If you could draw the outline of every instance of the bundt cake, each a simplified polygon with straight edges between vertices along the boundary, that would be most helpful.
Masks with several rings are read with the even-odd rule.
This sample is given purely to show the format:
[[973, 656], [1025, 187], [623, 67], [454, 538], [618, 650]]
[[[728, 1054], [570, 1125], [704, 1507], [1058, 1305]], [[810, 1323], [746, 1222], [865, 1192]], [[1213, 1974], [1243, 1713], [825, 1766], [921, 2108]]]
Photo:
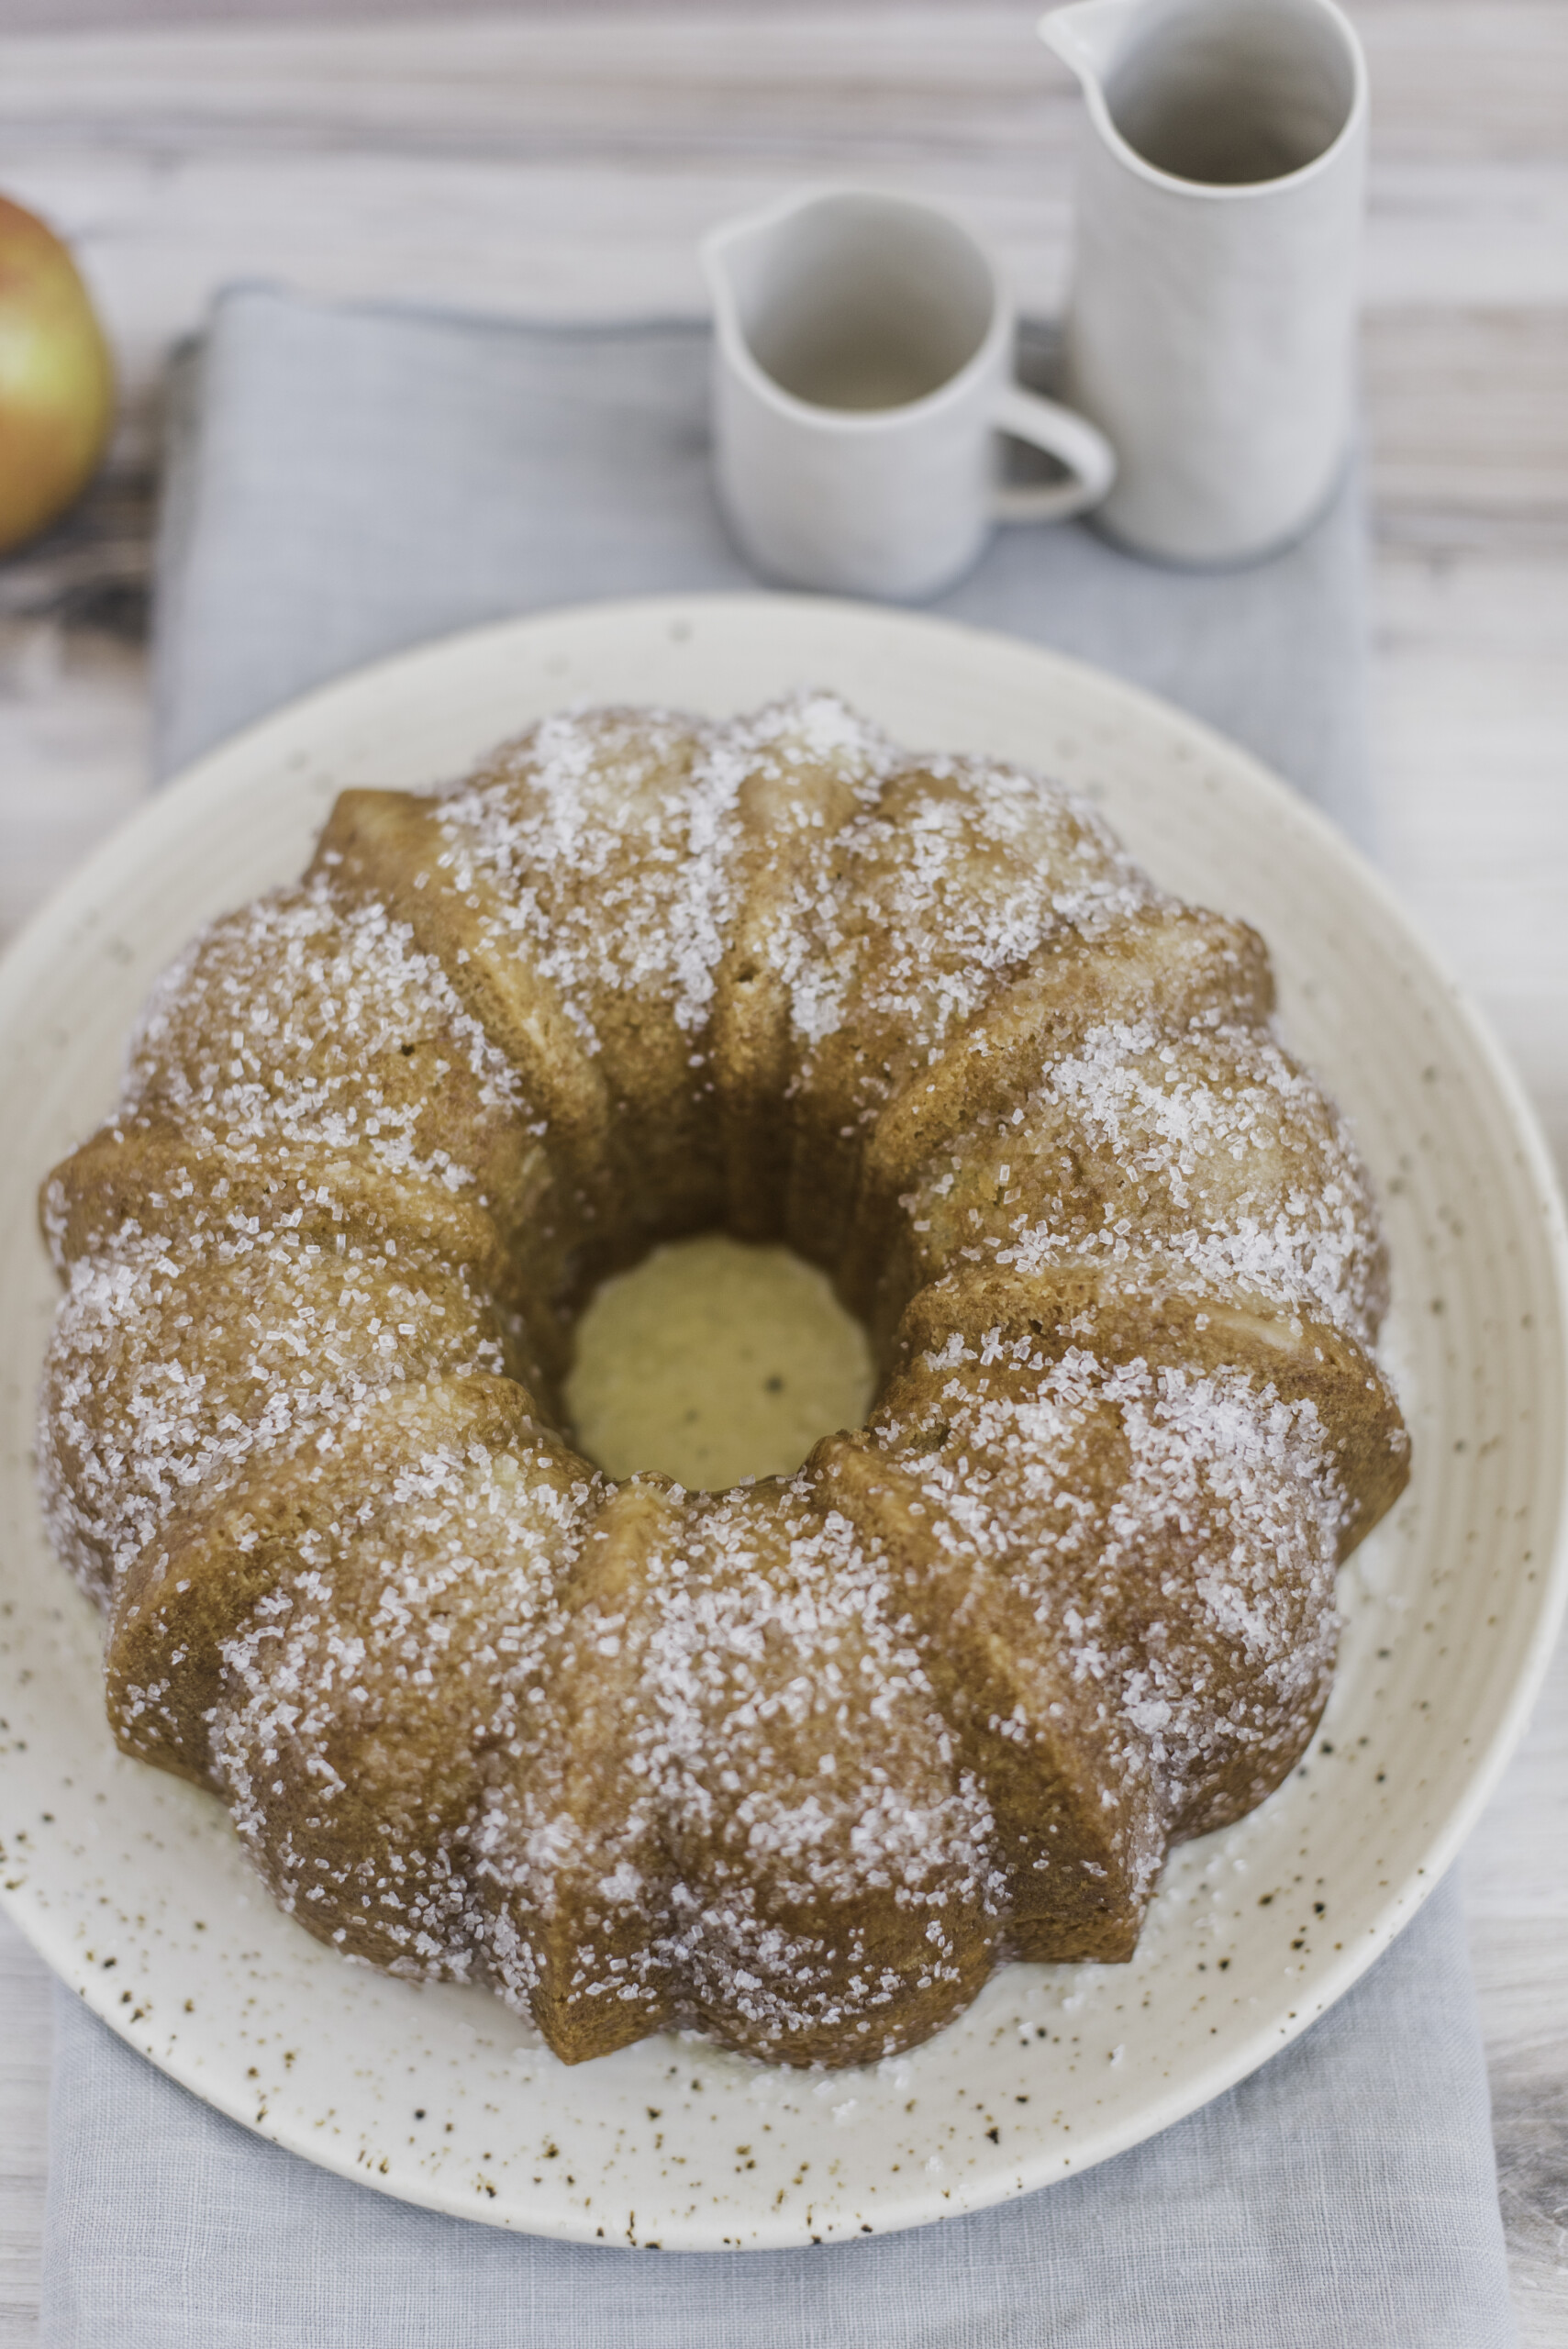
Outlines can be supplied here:
[[[858, 2064], [919, 2042], [965, 2006], [1000, 1960], [1126, 1959], [1170, 1842], [1236, 1820], [1279, 1785], [1313, 1731], [1334, 1664], [1336, 1567], [1401, 1490], [1408, 1442], [1373, 1350], [1386, 1278], [1368, 1186], [1335, 1108], [1274, 1038], [1266, 950], [1245, 925], [1161, 895], [1084, 806], [1005, 763], [903, 752], [830, 696], [804, 695], [728, 725], [642, 708], [551, 718], [435, 796], [343, 793], [303, 881], [216, 922], [164, 976], [139, 1022], [115, 1118], [48, 1178], [42, 1219], [66, 1283], [44, 1381], [39, 1459], [52, 1538], [106, 1613], [108, 1718], [125, 1751], [217, 1791], [283, 1907], [339, 1952], [405, 1976], [487, 1982], [573, 2062], [680, 2024], [769, 2061]], [[698, 1491], [651, 1473], [613, 1483], [574, 1450], [557, 1401], [575, 1315], [599, 1281], [672, 1237], [709, 1229], [785, 1244], [826, 1271], [872, 1334], [881, 1382], [866, 1425], [825, 1435], [795, 1473]]]

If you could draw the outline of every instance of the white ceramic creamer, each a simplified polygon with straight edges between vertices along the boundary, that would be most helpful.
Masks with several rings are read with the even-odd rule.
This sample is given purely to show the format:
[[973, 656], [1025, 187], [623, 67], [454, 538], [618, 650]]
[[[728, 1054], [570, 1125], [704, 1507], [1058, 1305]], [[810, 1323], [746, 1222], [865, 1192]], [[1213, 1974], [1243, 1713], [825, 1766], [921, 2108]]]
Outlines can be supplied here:
[[[989, 257], [962, 224], [939, 207], [867, 190], [810, 191], [715, 230], [702, 247], [715, 307], [714, 438], [717, 487], [729, 523], [745, 555], [763, 573], [788, 585], [897, 599], [926, 597], [958, 577], [976, 558], [995, 520], [1057, 519], [1095, 504], [1111, 480], [1115, 461], [1102, 434], [1078, 416], [1018, 386], [1013, 376], [1014, 317]], [[1067, 471], [1062, 482], [1011, 490], [998, 484], [996, 435], [1008, 432], [1051, 453]]]
[[1358, 255], [1363, 200], [1367, 113], [1365, 64], [1353, 31], [1333, 0], [1080, 0], [1042, 18], [1040, 35], [1077, 74], [1086, 102], [1077, 162], [1077, 248], [1067, 321], [1065, 395], [1105, 429], [1118, 453], [1118, 476], [1099, 518], [1131, 548], [1172, 561], [1211, 564], [1258, 556], [1299, 534], [1330, 495], [1346, 458], [1352, 429]]

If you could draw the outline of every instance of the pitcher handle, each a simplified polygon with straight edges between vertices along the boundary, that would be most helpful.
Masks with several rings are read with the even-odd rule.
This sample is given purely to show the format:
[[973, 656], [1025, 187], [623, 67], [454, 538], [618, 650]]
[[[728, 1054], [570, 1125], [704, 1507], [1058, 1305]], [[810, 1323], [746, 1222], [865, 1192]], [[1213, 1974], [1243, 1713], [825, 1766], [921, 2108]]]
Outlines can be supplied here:
[[1109, 442], [1095, 427], [1073, 411], [1015, 384], [1003, 389], [993, 414], [994, 427], [1055, 457], [1069, 469], [1070, 478], [1058, 484], [997, 487], [993, 495], [993, 514], [1001, 521], [1041, 521], [1063, 518], [1094, 507], [1107, 495], [1116, 475], [1117, 459]]

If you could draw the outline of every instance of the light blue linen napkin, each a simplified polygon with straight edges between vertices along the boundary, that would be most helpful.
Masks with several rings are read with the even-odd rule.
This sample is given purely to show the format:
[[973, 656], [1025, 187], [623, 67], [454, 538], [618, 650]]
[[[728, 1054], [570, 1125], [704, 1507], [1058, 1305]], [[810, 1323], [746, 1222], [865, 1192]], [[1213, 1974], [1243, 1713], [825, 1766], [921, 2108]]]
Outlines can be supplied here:
[[[543, 329], [406, 312], [321, 308], [260, 288], [223, 301], [203, 349], [177, 384], [175, 455], [160, 560], [155, 757], [164, 774], [306, 687], [407, 644], [524, 610], [639, 593], [757, 586], [726, 536], [710, 487], [706, 429], [708, 334], [693, 323]], [[1366, 629], [1362, 514], [1352, 480], [1318, 527], [1284, 555], [1240, 573], [1185, 573], [1133, 561], [1084, 529], [1004, 529], [977, 569], [930, 608], [974, 625], [1006, 630], [1115, 669], [1210, 720], [1288, 777], [1364, 845], [1373, 838], [1363, 707]], [[1031, 379], [1049, 376], [1052, 340], [1028, 328], [1021, 358]]]
[[809, 2250], [683, 2255], [549, 2243], [418, 2210], [320, 2171], [222, 2118], [168, 2080], [60, 1992], [44, 2281], [47, 2349], [1503, 2349], [1513, 2340], [1488, 2125], [1486, 2089], [1456, 1887], [1444, 1886], [1362, 1984], [1263, 2070], [1174, 2128], [1113, 2161], [1016, 2203], [911, 2232]]
[[[51, 2126], [43, 2331], [49, 2349], [1503, 2349], [1513, 2340], [1483, 2063], [1457, 1895], [1449, 1884], [1331, 2014], [1251, 2079], [1147, 2145], [1025, 2200], [904, 2235], [808, 2251], [671, 2255], [553, 2243], [430, 2215], [324, 2174], [225, 2121], [163, 2077], [61, 1992]], [[443, 630], [538, 607], [642, 591], [752, 584], [722, 535], [705, 470], [706, 334], [689, 324], [548, 330], [411, 313], [323, 309], [261, 289], [228, 296], [178, 383], [160, 573], [157, 742], [164, 772], [281, 700], [344, 668]], [[1194, 576], [1138, 565], [1082, 529], [1008, 531], [940, 609], [1079, 652], [1171, 695], [1250, 745], [1365, 838], [1372, 833], [1362, 759], [1362, 536], [1352, 486], [1296, 551], [1240, 574]]]

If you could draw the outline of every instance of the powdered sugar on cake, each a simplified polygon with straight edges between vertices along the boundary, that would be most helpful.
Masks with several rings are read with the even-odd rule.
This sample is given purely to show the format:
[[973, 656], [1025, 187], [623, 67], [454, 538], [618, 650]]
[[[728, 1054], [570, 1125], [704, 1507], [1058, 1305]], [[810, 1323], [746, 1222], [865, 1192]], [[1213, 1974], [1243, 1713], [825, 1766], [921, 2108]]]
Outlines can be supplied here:
[[[1272, 1031], [1259, 941], [1160, 894], [1087, 807], [1002, 761], [906, 753], [830, 695], [806, 693], [726, 725], [663, 710], [554, 717], [436, 797], [406, 866], [388, 829], [324, 852], [313, 878], [214, 924], [164, 976], [134, 1037], [117, 1118], [50, 1178], [44, 1218], [66, 1279], [43, 1396], [39, 1466], [53, 1539], [109, 1615], [110, 1711], [122, 1744], [216, 1787], [283, 1905], [343, 1954], [422, 1977], [487, 1980], [574, 2058], [682, 2021], [770, 2058], [867, 2061], [939, 2028], [1006, 1955], [1127, 1955], [1169, 1839], [1239, 1815], [1275, 1786], [1311, 1732], [1332, 1674], [1335, 1564], [1403, 1481], [1406, 1438], [1373, 1354], [1386, 1280], [1369, 1189], [1342, 1119]], [[670, 1231], [725, 1219], [822, 1262], [881, 1332], [884, 1380], [867, 1426], [827, 1438], [798, 1472], [713, 1494], [601, 1476], [551, 1418], [550, 1348], [596, 1266]]]

